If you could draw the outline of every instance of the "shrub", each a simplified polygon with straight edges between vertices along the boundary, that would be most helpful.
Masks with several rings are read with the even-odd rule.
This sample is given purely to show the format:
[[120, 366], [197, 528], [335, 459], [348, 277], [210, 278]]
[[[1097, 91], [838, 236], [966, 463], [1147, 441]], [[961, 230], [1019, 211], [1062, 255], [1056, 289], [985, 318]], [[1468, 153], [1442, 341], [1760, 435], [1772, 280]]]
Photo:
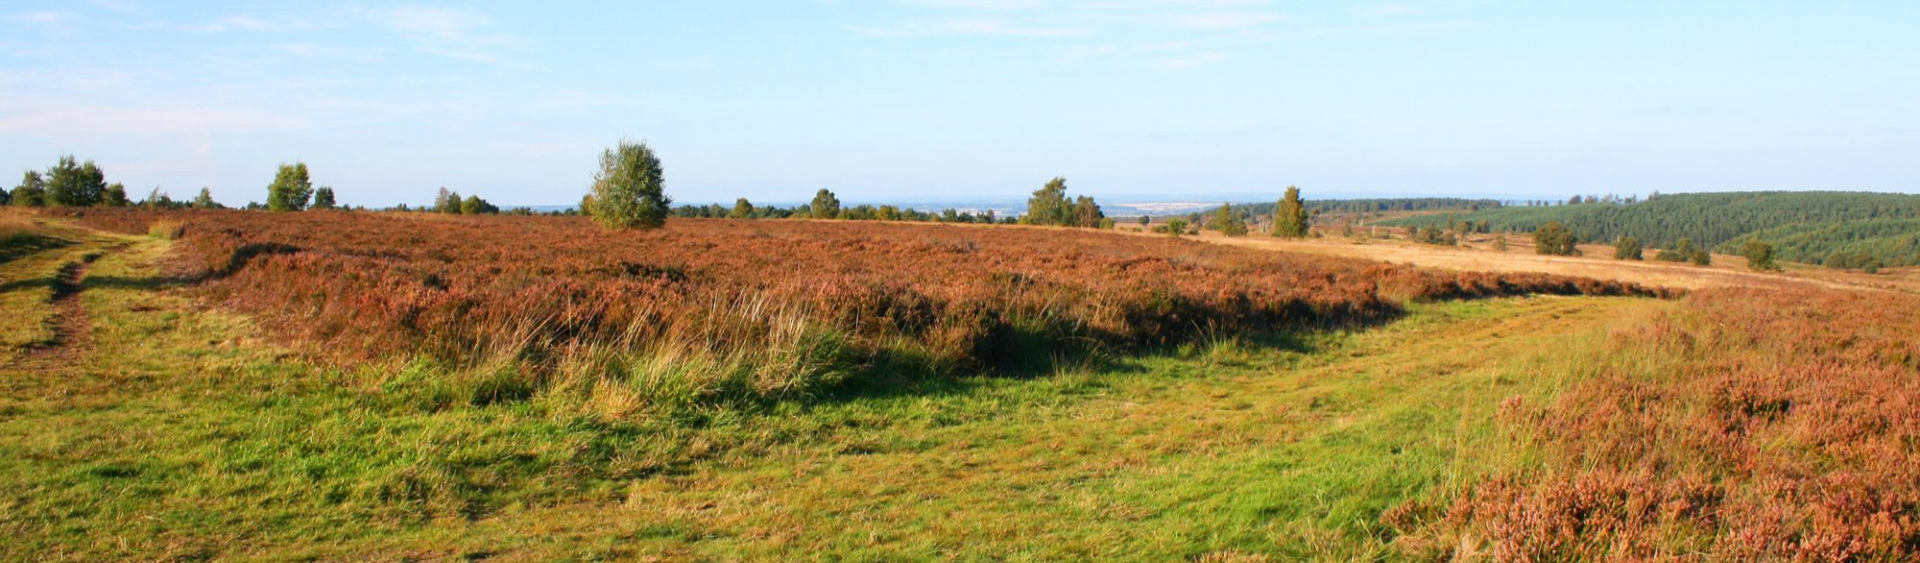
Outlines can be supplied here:
[[1781, 269], [1775, 262], [1774, 255], [1774, 247], [1770, 244], [1756, 240], [1750, 240], [1741, 246], [1741, 255], [1747, 259], [1749, 268], [1758, 271], [1777, 271]]
[[1641, 245], [1637, 238], [1631, 237], [1621, 237], [1615, 244], [1615, 259], [1620, 260], [1643, 260], [1643, 250]]
[[1183, 219], [1174, 218], [1167, 221], [1165, 225], [1167, 232], [1172, 236], [1177, 238], [1186, 232], [1189, 223]]
[[600, 167], [586, 203], [586, 213], [605, 229], [654, 229], [663, 227], [670, 210], [671, 199], [665, 195], [663, 171], [660, 161], [651, 148], [644, 143], [622, 140], [616, 146], [603, 151], [600, 160]]
[[1580, 255], [1577, 245], [1577, 237], [1558, 222], [1548, 222], [1535, 231], [1533, 235], [1537, 253], [1545, 255], [1576, 256]]

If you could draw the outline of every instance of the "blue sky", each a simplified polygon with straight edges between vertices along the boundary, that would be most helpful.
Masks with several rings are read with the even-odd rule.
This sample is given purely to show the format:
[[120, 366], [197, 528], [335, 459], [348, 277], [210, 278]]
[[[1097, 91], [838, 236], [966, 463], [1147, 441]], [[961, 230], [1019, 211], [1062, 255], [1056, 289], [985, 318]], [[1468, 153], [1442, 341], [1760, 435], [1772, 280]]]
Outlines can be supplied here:
[[115, 1], [0, 4], [0, 171], [42, 169], [66, 152], [93, 159], [138, 197], [156, 185], [180, 197], [207, 185], [229, 205], [260, 199], [277, 163], [301, 159], [350, 204], [420, 203], [442, 186], [507, 205], [572, 203], [587, 189], [598, 151], [624, 136], [649, 141], [664, 160], [670, 194], [682, 201], [798, 201], [824, 186], [853, 201], [1022, 197], [1052, 176], [1067, 176], [1071, 191], [1121, 199], [1189, 194], [1272, 194], [1297, 183], [1312, 197], [1386, 193], [1529, 195], [1752, 189], [1920, 190], [1920, 2], [1653, 1], [911, 0], [421, 4], [220, 3]]

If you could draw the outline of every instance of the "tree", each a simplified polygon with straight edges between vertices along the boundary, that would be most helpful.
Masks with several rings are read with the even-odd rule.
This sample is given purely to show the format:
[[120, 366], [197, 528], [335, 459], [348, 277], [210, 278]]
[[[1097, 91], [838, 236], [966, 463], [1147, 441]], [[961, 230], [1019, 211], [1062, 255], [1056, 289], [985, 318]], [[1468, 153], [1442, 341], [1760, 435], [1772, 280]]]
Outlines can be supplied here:
[[222, 206], [213, 200], [209, 188], [203, 187], [195, 198], [191, 201], [191, 207], [198, 209], [217, 209]]
[[1047, 182], [1043, 187], [1033, 192], [1028, 202], [1027, 212], [1022, 218], [1022, 223], [1034, 225], [1073, 225], [1073, 208], [1069, 203], [1066, 194], [1066, 182], [1064, 177], [1056, 177]]
[[1276, 203], [1272, 236], [1286, 238], [1303, 238], [1309, 236], [1309, 215], [1304, 203], [1300, 196], [1300, 190], [1294, 186], [1289, 186], [1286, 190], [1285, 195]]
[[462, 200], [459, 206], [459, 213], [468, 215], [489, 214], [496, 214], [500, 211], [498, 207], [479, 197], [470, 195]]
[[1084, 228], [1099, 228], [1105, 216], [1100, 207], [1091, 196], [1077, 196], [1073, 210], [1073, 225]]
[[303, 162], [297, 162], [291, 165], [285, 164], [280, 165], [275, 178], [268, 188], [269, 192], [266, 205], [268, 210], [278, 212], [301, 211], [307, 207], [314, 188], [310, 180], [308, 167]]
[[1167, 221], [1165, 225], [1170, 236], [1177, 238], [1181, 236], [1187, 228], [1188, 224], [1184, 219], [1175, 218]]
[[448, 191], [446, 194], [445, 206], [436, 210], [442, 213], [453, 214], [462, 214], [465, 198], [456, 191]]
[[107, 185], [103, 193], [103, 198], [99, 205], [111, 207], [127, 207], [131, 205], [130, 201], [123, 185], [117, 182]]
[[1577, 247], [1577, 237], [1558, 222], [1552, 221], [1543, 225], [1533, 233], [1537, 253], [1545, 255], [1578, 256], [1580, 252]]
[[10, 205], [11, 201], [11, 194], [4, 187], [0, 187], [0, 206]]
[[21, 183], [15, 187], [11, 195], [11, 205], [21, 206], [42, 207], [47, 205], [45, 190], [45, 183], [41, 174], [36, 171], [29, 170], [25, 172]]
[[1758, 271], [1777, 271], [1782, 268], [1775, 263], [1774, 252], [1774, 247], [1770, 244], [1757, 240], [1750, 240], [1741, 246], [1741, 255], [1747, 259], [1749, 268]]
[[664, 193], [664, 176], [661, 162], [650, 147], [641, 142], [621, 140], [617, 145], [604, 151], [600, 159], [600, 169], [596, 174], [588, 202], [589, 215], [605, 229], [655, 229], [663, 226], [670, 211], [671, 199]]
[[809, 213], [813, 218], [822, 219], [834, 219], [839, 217], [841, 209], [841, 203], [832, 191], [823, 188], [819, 190], [809, 204]]
[[151, 190], [145, 200], [141, 202], [141, 206], [151, 210], [168, 209], [175, 207], [175, 203], [171, 199], [168, 194], [157, 186]]
[[1244, 221], [1232, 211], [1230, 204], [1223, 203], [1214, 215], [1211, 221], [1211, 227], [1226, 236], [1233, 237], [1243, 236], [1247, 234], [1247, 227]]
[[1508, 242], [1505, 234], [1503, 233], [1496, 236], [1496, 237], [1492, 244], [1493, 249], [1500, 252], [1507, 252], [1509, 248]]
[[77, 162], [74, 156], [68, 155], [60, 158], [56, 165], [48, 171], [45, 187], [46, 204], [55, 206], [84, 207], [98, 205], [104, 201], [106, 188], [103, 173], [91, 160], [82, 164]]
[[1620, 260], [1643, 260], [1643, 249], [1638, 239], [1634, 237], [1622, 237], [1616, 241], [1615, 248], [1615, 259]]
[[315, 189], [311, 209], [320, 210], [328, 210], [336, 208], [335, 194], [331, 187], [323, 186]]
[[1691, 239], [1686, 237], [1678, 239], [1671, 248], [1662, 249], [1659, 253], [1655, 255], [1655, 260], [1673, 262], [1686, 262], [1693, 259], [1693, 255], [1697, 252]]
[[459, 207], [461, 200], [457, 193], [449, 191], [445, 186], [439, 188], [432, 209], [433, 211], [443, 213], [458, 213]]
[[752, 217], [753, 211], [753, 207], [747, 198], [738, 198], [733, 207], [728, 214], [728, 218], [735, 219], [747, 219]]
[[1151, 221], [1151, 217], [1146, 215], [1142, 215], [1137, 218], [1138, 224], [1144, 229], [1150, 225]]

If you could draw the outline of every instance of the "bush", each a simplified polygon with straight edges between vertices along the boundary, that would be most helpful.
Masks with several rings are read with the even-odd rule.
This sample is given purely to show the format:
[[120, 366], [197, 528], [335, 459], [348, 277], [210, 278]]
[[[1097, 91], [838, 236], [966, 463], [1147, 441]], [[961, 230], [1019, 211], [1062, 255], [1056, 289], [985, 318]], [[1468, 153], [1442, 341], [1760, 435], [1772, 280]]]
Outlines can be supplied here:
[[1168, 233], [1172, 236], [1176, 238], [1180, 236], [1186, 231], [1188, 224], [1184, 219], [1171, 219], [1166, 222], [1165, 226]]
[[585, 212], [605, 229], [655, 229], [663, 226], [670, 211], [671, 199], [665, 195], [663, 171], [660, 161], [653, 151], [644, 143], [622, 140], [616, 146], [603, 151], [600, 160], [600, 169], [596, 174], [592, 190], [585, 202]]
[[1749, 268], [1758, 271], [1777, 271], [1781, 269], [1775, 262], [1773, 245], [1756, 240], [1750, 240], [1741, 247], [1741, 255], [1747, 259]]
[[1615, 259], [1620, 260], [1643, 260], [1643, 248], [1637, 238], [1631, 237], [1621, 237], [1615, 244]]
[[148, 229], [148, 235], [157, 238], [165, 240], [175, 240], [180, 238], [185, 232], [185, 226], [183, 222], [174, 220], [159, 220], [151, 224]]
[[1537, 253], [1545, 255], [1576, 256], [1581, 254], [1577, 247], [1577, 237], [1558, 222], [1548, 222], [1534, 232], [1534, 237]]

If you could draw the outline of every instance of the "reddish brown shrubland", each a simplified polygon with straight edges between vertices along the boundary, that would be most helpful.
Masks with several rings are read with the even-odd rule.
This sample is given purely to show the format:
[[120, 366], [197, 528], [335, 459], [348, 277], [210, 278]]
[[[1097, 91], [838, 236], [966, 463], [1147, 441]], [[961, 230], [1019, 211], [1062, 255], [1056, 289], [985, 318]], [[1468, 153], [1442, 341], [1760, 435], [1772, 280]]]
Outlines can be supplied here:
[[[1654, 295], [1658, 292], [1630, 285], [1539, 275], [1450, 274], [1351, 260], [1317, 258], [1177, 241], [1062, 230], [839, 222], [679, 220], [656, 232], [603, 231], [578, 218], [486, 217], [330, 212], [279, 214], [225, 211], [167, 213], [186, 225], [176, 251], [188, 275], [204, 278], [198, 290], [212, 300], [265, 318], [270, 326], [337, 357], [360, 359], [424, 354], [471, 364], [504, 359], [536, 366], [641, 352], [654, 356], [781, 354], [719, 363], [752, 371], [737, 382], [762, 395], [794, 387], [789, 377], [741, 367], [750, 363], [805, 364], [845, 349], [862, 358], [904, 351], [922, 363], [994, 369], [1067, 348], [1123, 350], [1187, 340], [1205, 333], [1287, 329], [1369, 322], [1393, 315], [1402, 299], [1454, 298], [1529, 293]], [[139, 233], [157, 219], [151, 212], [89, 210], [76, 216], [90, 225]]]
[[1524, 446], [1538, 449], [1542, 466], [1480, 485], [1456, 499], [1444, 516], [1414, 504], [1392, 513], [1389, 522], [1404, 529], [1424, 511], [1433, 527], [1406, 544], [1427, 546], [1434, 559], [1476, 551], [1503, 561], [1646, 560], [1909, 561], [1920, 551], [1920, 337], [1920, 299], [1902, 295], [1817, 291], [1706, 290], [1690, 296], [1685, 313], [1615, 336], [1612, 367], [1542, 406], [1515, 400], [1503, 405], [1502, 416]]

